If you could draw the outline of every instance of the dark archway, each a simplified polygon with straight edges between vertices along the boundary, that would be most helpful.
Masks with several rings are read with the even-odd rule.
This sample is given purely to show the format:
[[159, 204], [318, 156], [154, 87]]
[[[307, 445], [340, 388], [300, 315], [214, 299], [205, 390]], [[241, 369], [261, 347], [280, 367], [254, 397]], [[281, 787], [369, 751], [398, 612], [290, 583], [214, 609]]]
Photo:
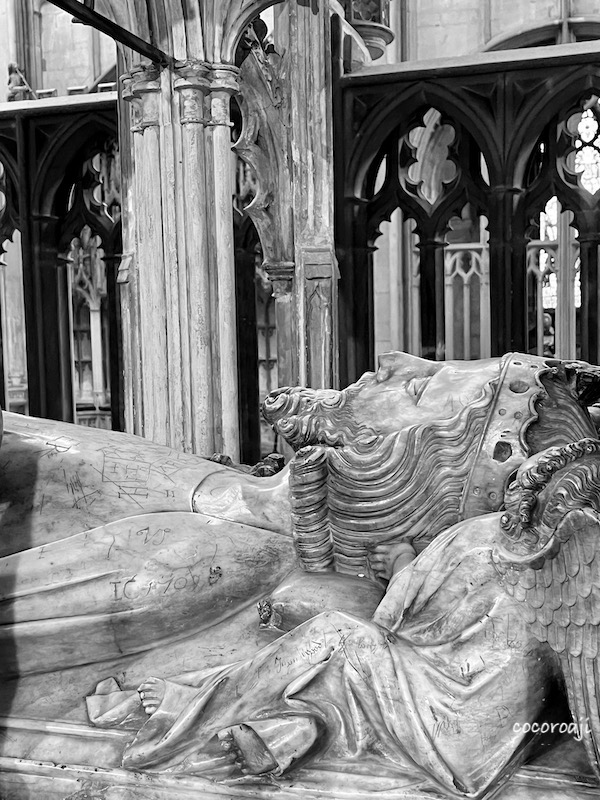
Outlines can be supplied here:
[[70, 421], [74, 421], [71, 344], [69, 325], [71, 299], [68, 272], [68, 245], [85, 225], [101, 239], [107, 274], [108, 302], [112, 380], [116, 389], [112, 411], [112, 428], [122, 428], [122, 403], [119, 331], [116, 273], [121, 249], [120, 219], [111, 217], [101, 193], [101, 181], [90, 167], [92, 160], [105, 151], [108, 142], [115, 142], [117, 133], [115, 98], [89, 94], [77, 103], [61, 109], [41, 108], [35, 104], [3, 116], [0, 122], [0, 146], [15, 154], [17, 195], [15, 202], [18, 229], [21, 235], [27, 354], [29, 414]]
[[247, 464], [256, 463], [260, 458], [259, 385], [258, 368], [258, 345], [255, 283], [257, 258], [262, 261], [259, 237], [256, 229], [249, 217], [235, 214], [234, 218], [235, 226], [235, 259], [238, 365], [239, 399], [239, 409], [241, 440], [241, 462]]

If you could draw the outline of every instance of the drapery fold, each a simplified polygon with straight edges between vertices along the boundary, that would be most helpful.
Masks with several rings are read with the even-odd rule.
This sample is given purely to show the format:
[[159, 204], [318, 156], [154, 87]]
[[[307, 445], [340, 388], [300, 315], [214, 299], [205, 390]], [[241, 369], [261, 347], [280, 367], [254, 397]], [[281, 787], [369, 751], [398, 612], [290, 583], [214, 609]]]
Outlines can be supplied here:
[[539, 653], [544, 647], [531, 638], [517, 609], [498, 584], [490, 554], [498, 531], [498, 515], [462, 523], [441, 536], [392, 582], [372, 622], [335, 611], [320, 614], [268, 645], [252, 658], [205, 673], [165, 681], [163, 700], [125, 752], [124, 767], [192, 774], [216, 774], [228, 769], [215, 735], [229, 726], [261, 720], [309, 715], [317, 719], [322, 735], [310, 756], [313, 768], [341, 759], [366, 765], [382, 763], [402, 774], [413, 772], [451, 795], [475, 797], [500, 775], [510, 774], [522, 756], [527, 737], [514, 729], [514, 723], [535, 720], [542, 710], [553, 667]]

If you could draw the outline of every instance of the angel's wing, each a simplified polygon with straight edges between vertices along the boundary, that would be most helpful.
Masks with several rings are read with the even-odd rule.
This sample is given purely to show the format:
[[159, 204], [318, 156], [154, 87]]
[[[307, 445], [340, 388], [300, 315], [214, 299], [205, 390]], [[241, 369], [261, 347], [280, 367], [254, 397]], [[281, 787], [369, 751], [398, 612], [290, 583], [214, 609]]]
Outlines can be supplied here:
[[547, 642], [559, 656], [566, 683], [570, 708], [575, 722], [581, 732], [590, 761], [596, 775], [600, 778], [600, 569], [600, 518], [593, 510], [571, 510], [563, 518], [549, 541], [535, 554], [520, 556], [506, 550], [495, 550], [494, 560], [506, 592], [520, 602], [531, 631], [540, 642]]

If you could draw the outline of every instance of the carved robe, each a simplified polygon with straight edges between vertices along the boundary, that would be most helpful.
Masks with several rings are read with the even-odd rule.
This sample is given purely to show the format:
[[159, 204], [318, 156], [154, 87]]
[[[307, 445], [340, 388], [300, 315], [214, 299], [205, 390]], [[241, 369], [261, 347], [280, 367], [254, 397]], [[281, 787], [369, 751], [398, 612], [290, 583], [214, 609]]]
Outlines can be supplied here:
[[[395, 576], [370, 623], [338, 611], [320, 614], [269, 645], [250, 660], [167, 682], [164, 699], [125, 752], [124, 766], [133, 769], [165, 770], [194, 774], [223, 774], [223, 764], [215, 744], [215, 733], [229, 725], [292, 715], [313, 715], [324, 733], [312, 751], [312, 765], [318, 767], [360, 760], [362, 768], [414, 774], [455, 796], [476, 795], [485, 787], [512, 773], [526, 751], [526, 738], [515, 723], [533, 722], [542, 714], [556, 667], [546, 648], [528, 634], [518, 606], [501, 588], [490, 556], [498, 535], [498, 514], [463, 522], [441, 535], [411, 565]], [[115, 723], [115, 703], [122, 702], [121, 719], [134, 712], [134, 694], [87, 698], [98, 725]]]
[[[134, 436], [5, 413], [0, 465], [0, 671], [5, 675], [36, 673], [102, 661], [144, 651], [204, 629], [254, 602], [275, 586], [296, 564], [286, 513], [287, 478], [253, 478], [194, 455], [181, 453]], [[274, 491], [285, 495], [276, 503], [263, 500]], [[211, 480], [220, 494], [213, 504]], [[222, 517], [229, 509], [236, 522]]]

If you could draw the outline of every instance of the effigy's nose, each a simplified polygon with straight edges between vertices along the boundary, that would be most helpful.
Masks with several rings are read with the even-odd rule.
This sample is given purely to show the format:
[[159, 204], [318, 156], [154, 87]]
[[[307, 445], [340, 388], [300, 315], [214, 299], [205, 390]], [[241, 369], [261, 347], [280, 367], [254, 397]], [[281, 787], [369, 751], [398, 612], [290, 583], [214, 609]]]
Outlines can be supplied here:
[[422, 371], [424, 366], [430, 367], [431, 363], [418, 356], [403, 352], [397, 351], [390, 351], [378, 355], [378, 366], [385, 368], [404, 370], [408, 369], [413, 370]]
[[389, 352], [378, 355], [378, 363], [379, 367], [385, 367], [392, 366], [396, 362], [398, 357], [396, 353], [390, 352]]

